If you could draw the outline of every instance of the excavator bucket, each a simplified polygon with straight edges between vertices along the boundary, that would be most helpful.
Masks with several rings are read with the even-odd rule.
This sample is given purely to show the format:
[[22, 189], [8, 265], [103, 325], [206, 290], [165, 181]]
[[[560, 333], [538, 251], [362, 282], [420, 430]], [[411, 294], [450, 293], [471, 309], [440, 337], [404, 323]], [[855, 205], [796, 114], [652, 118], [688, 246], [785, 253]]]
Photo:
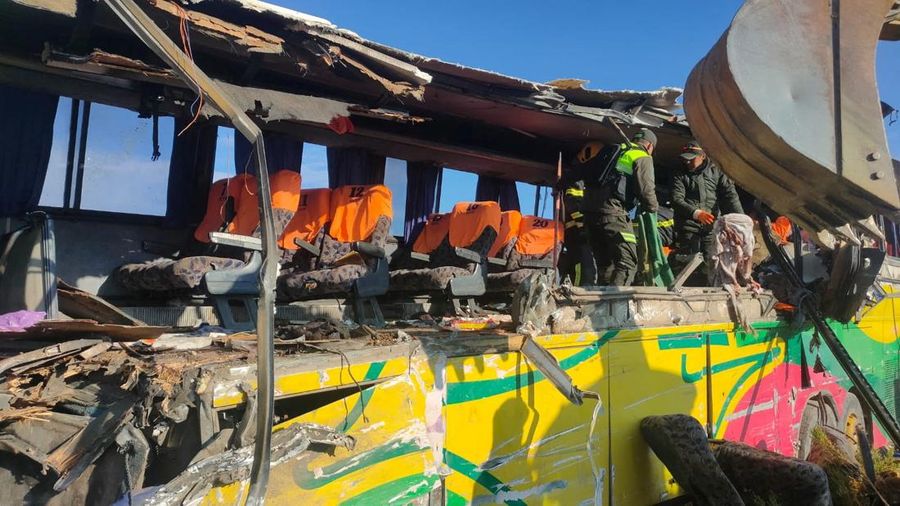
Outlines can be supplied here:
[[900, 209], [898, 175], [888, 149], [875, 75], [875, 54], [879, 37], [890, 38], [895, 33], [898, 4], [895, 0], [747, 0], [728, 29], [705, 58], [696, 65], [687, 82], [684, 100], [685, 112], [695, 136], [728, 175], [775, 210], [817, 234], [823, 246], [834, 246], [834, 238], [859, 245], [859, 232], [879, 238], [881, 234], [870, 217], [876, 213], [896, 218]]

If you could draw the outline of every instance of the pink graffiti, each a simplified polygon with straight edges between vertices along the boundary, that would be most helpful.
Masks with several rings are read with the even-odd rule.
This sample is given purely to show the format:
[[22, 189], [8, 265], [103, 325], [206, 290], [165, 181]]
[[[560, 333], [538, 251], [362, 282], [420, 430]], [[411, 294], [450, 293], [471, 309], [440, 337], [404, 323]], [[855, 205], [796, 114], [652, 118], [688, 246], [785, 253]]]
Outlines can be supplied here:
[[[770, 373], [758, 381], [728, 413], [723, 422], [726, 426], [723, 439], [742, 442], [760, 448], [790, 456], [796, 456], [799, 445], [798, 439], [803, 412], [808, 400], [820, 392], [827, 392], [833, 398], [838, 409], [838, 422], [842, 418], [847, 391], [838, 384], [835, 377], [827, 373], [817, 373], [809, 369], [811, 387], [801, 388], [801, 366], [794, 364], [786, 363], [778, 366]], [[887, 443], [886, 439], [876, 427], [874, 438], [875, 446], [880, 447]]]

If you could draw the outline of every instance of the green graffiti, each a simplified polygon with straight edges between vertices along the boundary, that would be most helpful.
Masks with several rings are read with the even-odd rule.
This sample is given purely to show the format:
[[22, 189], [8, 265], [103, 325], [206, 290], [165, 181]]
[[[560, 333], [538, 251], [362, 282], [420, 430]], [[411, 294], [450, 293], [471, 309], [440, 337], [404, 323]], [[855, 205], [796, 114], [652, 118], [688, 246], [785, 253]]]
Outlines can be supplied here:
[[294, 474], [294, 482], [303, 489], [310, 490], [319, 488], [357, 471], [391, 459], [431, 449], [422, 447], [414, 441], [403, 441], [395, 440], [347, 459], [341, 460], [323, 467], [319, 476], [315, 476], [302, 466], [296, 466]]
[[729, 342], [728, 333], [721, 331], [705, 333], [689, 333], [667, 334], [658, 336], [658, 346], [660, 350], [685, 349], [695, 349], [702, 348], [706, 343], [706, 335], [709, 339], [709, 344], [713, 346], [728, 346]]
[[[490, 473], [481, 469], [473, 463], [458, 455], [450, 451], [445, 449], [444, 454], [444, 458], [445, 464], [455, 471], [472, 480], [491, 493], [495, 495], [501, 492], [508, 492], [512, 490], [509, 486], [505, 484]], [[515, 500], [505, 500], [505, 504], [512, 506], [526, 506], [525, 502], [517, 499]]]
[[469, 502], [463, 496], [448, 489], [444, 489], [446, 490], [446, 506], [466, 506]]
[[[779, 356], [781, 352], [780, 347], [774, 347], [771, 352], [768, 351], [734, 359], [717, 364], [713, 364], [710, 368], [711, 374], [715, 374], [742, 366], [748, 364], [754, 364], [765, 363], [770, 352], [773, 357]], [[688, 372], [687, 367], [687, 354], [682, 354], [681, 361], [681, 372], [682, 380], [686, 383], [693, 383], [698, 381], [705, 377], [707, 372], [705, 367], [695, 372]]]
[[[447, 395], [446, 404], [451, 405], [485, 398], [515, 390], [524, 384], [530, 386], [546, 378], [540, 371], [534, 371], [508, 377], [485, 380], [454, 382], [447, 385]], [[560, 361], [559, 365], [564, 370], [570, 369], [586, 361], [598, 353], [601, 347], [618, 333], [617, 331], [607, 331], [599, 339], [582, 350]]]
[[[357, 422], [368, 403], [374, 393], [374, 388], [369, 388], [361, 392], [356, 402], [342, 422], [337, 425], [336, 430], [342, 432], [346, 432]], [[387, 363], [383, 361], [371, 363], [362, 381], [366, 382], [378, 379]]]
[[361, 506], [395, 504], [408, 504], [414, 499], [428, 494], [434, 487], [438, 480], [437, 475], [410, 475], [375, 487], [341, 503], [342, 506]]

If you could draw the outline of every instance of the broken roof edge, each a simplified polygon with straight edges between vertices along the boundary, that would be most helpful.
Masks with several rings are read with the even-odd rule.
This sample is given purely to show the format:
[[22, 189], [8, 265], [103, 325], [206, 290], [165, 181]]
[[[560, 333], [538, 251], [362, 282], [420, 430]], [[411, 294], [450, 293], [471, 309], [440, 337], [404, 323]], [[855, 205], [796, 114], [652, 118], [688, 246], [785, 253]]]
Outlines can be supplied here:
[[573, 88], [553, 85], [558, 82], [568, 81], [589, 82], [584, 80], [559, 79], [545, 83], [534, 82], [526, 79], [422, 55], [367, 39], [350, 30], [340, 28], [329, 20], [258, 0], [185, 0], [192, 4], [221, 4], [234, 6], [253, 15], [263, 15], [279, 19], [285, 30], [312, 33], [318, 32], [334, 36], [338, 36], [389, 56], [417, 66], [424, 72], [437, 72], [486, 84], [534, 92], [553, 91], [580, 105], [592, 105], [604, 102], [627, 101], [643, 101], [648, 105], [674, 112], [682, 107], [677, 101], [684, 91], [677, 87], [666, 87], [648, 91], [591, 89], [583, 87]]

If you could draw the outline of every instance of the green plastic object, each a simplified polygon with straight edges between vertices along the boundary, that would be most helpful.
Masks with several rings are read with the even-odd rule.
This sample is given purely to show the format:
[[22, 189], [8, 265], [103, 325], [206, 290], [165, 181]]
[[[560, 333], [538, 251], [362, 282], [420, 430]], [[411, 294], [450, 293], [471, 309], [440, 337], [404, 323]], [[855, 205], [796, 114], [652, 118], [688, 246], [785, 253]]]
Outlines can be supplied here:
[[645, 285], [649, 286], [670, 287], [674, 282], [674, 275], [664, 253], [662, 242], [658, 233], [656, 213], [641, 212], [638, 217], [637, 224], [637, 235], [639, 254], [643, 261], [644, 268], [642, 269]]

